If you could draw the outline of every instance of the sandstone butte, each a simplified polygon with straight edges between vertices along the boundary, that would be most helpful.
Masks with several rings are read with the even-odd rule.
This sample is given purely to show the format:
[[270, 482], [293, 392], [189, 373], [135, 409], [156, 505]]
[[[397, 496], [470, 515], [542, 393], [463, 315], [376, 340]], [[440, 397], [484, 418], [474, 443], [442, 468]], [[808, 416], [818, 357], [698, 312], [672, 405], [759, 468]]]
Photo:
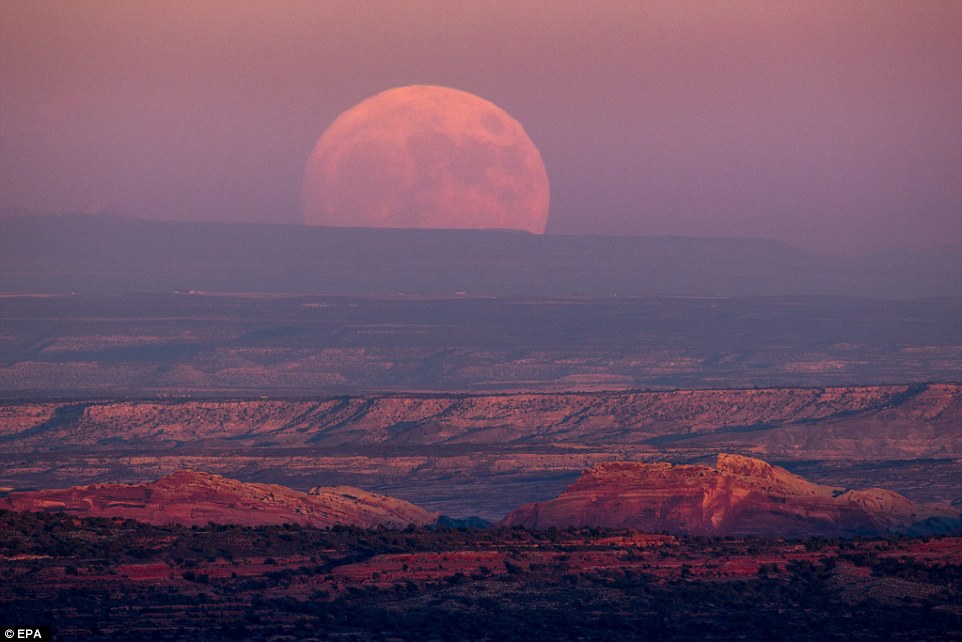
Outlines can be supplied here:
[[507, 526], [519, 525], [531, 528], [579, 526], [628, 527], [645, 531], [695, 535], [834, 536], [873, 535], [903, 532], [939, 532], [959, 528], [959, 513], [947, 508], [917, 505], [897, 493], [883, 489], [847, 490], [818, 485], [761, 460], [730, 454], [719, 454], [716, 466], [660, 463], [615, 462], [599, 464], [587, 470], [558, 497], [550, 501], [527, 504], [510, 513], [500, 524]]
[[176, 472], [151, 483], [117, 484], [96, 484], [57, 490], [14, 492], [0, 499], [0, 509], [20, 511], [61, 511], [80, 516], [129, 518], [157, 525], [176, 524], [190, 526], [214, 523], [253, 526], [293, 523], [321, 528], [337, 525], [350, 525], [367, 528], [379, 527], [402, 528], [410, 524], [423, 525], [436, 523], [439, 515], [397, 498], [379, 495], [348, 486], [316, 487], [305, 493], [277, 484], [246, 483], [213, 474], [185, 470]]

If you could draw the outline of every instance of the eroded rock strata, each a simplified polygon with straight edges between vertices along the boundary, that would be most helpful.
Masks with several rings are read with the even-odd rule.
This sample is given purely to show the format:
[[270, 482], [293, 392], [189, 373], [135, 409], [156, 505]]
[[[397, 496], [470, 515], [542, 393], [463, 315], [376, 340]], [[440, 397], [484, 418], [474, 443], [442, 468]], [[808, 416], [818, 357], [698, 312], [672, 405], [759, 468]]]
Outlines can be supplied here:
[[579, 526], [628, 527], [648, 531], [666, 531], [676, 534], [707, 535], [776, 535], [785, 536], [879, 534], [905, 531], [915, 528], [950, 528], [958, 521], [959, 513], [946, 508], [917, 505], [896, 493], [884, 489], [848, 490], [815, 484], [764, 461], [737, 455], [719, 454], [716, 466], [657, 463], [614, 462], [597, 465], [587, 471], [561, 495], [550, 501], [526, 504], [509, 514], [501, 524], [508, 526], [520, 525], [532, 528]]
[[172, 523], [188, 526], [216, 523], [252, 526], [291, 523], [322, 528], [340, 524], [371, 528], [382, 526], [396, 528], [410, 524], [424, 525], [436, 522], [439, 515], [402, 500], [346, 486], [316, 487], [305, 493], [277, 484], [246, 483], [212, 474], [190, 471], [179, 471], [152, 483], [120, 484], [96, 484], [63, 489], [12, 493], [0, 499], [0, 508], [19, 511], [61, 511], [81, 516], [130, 518], [157, 525]]
[[814, 456], [830, 457], [835, 453], [903, 458], [956, 456], [962, 453], [962, 386], [955, 384], [924, 384], [913, 386], [874, 386], [642, 392], [485, 395], [379, 395], [301, 400], [174, 400], [61, 403], [57, 404], [12, 403], [0, 405], [0, 440], [10, 452], [31, 452], [51, 446], [160, 446], [226, 443], [248, 446], [350, 446], [539, 443], [642, 444], [656, 440], [695, 445], [717, 444], [713, 452], [737, 448], [720, 444], [744, 441], [744, 429], [754, 430], [751, 441], [759, 451], [786, 457], [800, 450]]

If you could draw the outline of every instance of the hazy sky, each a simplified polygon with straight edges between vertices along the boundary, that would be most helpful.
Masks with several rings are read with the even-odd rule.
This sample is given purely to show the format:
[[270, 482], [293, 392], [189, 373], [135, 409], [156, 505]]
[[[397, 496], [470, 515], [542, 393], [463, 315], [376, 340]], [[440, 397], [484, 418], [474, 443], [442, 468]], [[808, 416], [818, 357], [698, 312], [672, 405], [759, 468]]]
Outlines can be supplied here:
[[667, 1], [423, 2], [164, 1], [130, 0], [71, 2], [4, 0], [0, 3], [0, 206], [13, 209], [122, 212], [145, 218], [298, 223], [302, 170], [317, 138], [339, 113], [381, 90], [413, 83], [456, 87], [493, 101], [521, 122], [542, 153], [551, 184], [550, 233], [670, 234], [777, 238], [814, 250], [849, 252], [962, 241], [962, 1]]

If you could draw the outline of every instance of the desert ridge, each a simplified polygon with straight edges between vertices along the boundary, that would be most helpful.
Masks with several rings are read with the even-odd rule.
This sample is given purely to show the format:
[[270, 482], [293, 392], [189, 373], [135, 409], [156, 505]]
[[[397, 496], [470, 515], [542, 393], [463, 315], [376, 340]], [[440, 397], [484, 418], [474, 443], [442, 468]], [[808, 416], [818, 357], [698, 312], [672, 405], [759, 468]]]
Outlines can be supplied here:
[[[789, 388], [486, 394], [444, 394], [408, 393], [290, 399], [169, 399], [60, 402], [14, 401], [0, 405], [0, 441], [20, 452], [35, 452], [50, 444], [95, 447], [109, 439], [113, 447], [142, 448], [144, 444], [163, 446], [191, 444], [242, 444], [246, 446], [340, 446], [535, 443], [645, 443], [656, 438], [689, 444], [728, 444], [728, 451], [748, 447], [785, 457], [804, 451], [805, 458], [893, 455], [903, 458], [962, 455], [962, 439], [957, 428], [962, 422], [962, 386], [955, 383], [938, 384]], [[736, 430], [742, 427], [758, 428], [748, 438]], [[710, 452], [727, 450], [719, 445]]]
[[637, 529], [643, 531], [705, 536], [754, 535], [795, 537], [877, 535], [911, 532], [943, 532], [960, 529], [959, 512], [947, 508], [919, 505], [894, 492], [884, 489], [848, 490], [815, 484], [764, 461], [738, 455], [718, 454], [716, 466], [625, 462], [601, 463], [587, 470], [557, 498], [544, 502], [527, 504], [510, 513], [500, 525], [534, 528], [594, 526]]
[[437, 522], [439, 515], [405, 501], [347, 486], [316, 487], [305, 493], [277, 484], [246, 483], [213, 474], [182, 470], [150, 483], [120, 484], [95, 484], [56, 490], [14, 492], [0, 499], [0, 508], [17, 511], [64, 512], [80, 516], [128, 518], [156, 525], [177, 524], [185, 526], [198, 526], [212, 523], [251, 526], [293, 524], [321, 528], [344, 525], [366, 528], [403, 528], [409, 525], [428, 525]]
[[[812, 483], [784, 469], [750, 457], [719, 453], [716, 465], [675, 465], [668, 463], [608, 462], [594, 465], [554, 500], [524, 504], [507, 515], [498, 525], [534, 529], [577, 527], [626, 528], [644, 532], [665, 532], [675, 535], [802, 537], [945, 533], [962, 531], [961, 514], [949, 508], [917, 504], [892, 491], [879, 488], [850, 490]], [[156, 525], [176, 524], [193, 527], [210, 523], [252, 526], [290, 524], [321, 528], [344, 524], [363, 528], [422, 526], [448, 523], [440, 515], [403, 500], [347, 486], [314, 487], [306, 493], [276, 484], [246, 483], [213, 474], [183, 470], [149, 483], [88, 485], [56, 490], [13, 492], [0, 499], [0, 509], [19, 511], [64, 512], [78, 516], [128, 518]]]

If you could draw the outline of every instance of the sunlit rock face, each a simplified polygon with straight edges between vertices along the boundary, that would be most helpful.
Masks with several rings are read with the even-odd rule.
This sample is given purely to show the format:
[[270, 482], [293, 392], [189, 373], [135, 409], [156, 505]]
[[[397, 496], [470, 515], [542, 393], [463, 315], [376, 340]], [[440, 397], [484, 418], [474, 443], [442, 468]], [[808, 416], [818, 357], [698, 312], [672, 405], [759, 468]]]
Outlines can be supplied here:
[[402, 528], [410, 524], [423, 525], [436, 523], [438, 515], [402, 500], [375, 494], [351, 487], [317, 487], [306, 493], [276, 484], [244, 483], [217, 475], [191, 471], [179, 471], [152, 483], [122, 484], [97, 484], [57, 490], [17, 492], [0, 499], [0, 508], [21, 511], [61, 511], [83, 516], [129, 518], [153, 524], [205, 525], [209, 522], [253, 526], [293, 523], [321, 528], [337, 525], [350, 525], [368, 528], [381, 527]]
[[617, 462], [600, 464], [588, 470], [560, 496], [547, 502], [526, 504], [509, 514], [502, 523], [507, 526], [548, 527], [585, 526], [628, 527], [644, 530], [696, 535], [836, 536], [898, 532], [913, 529], [949, 529], [957, 524], [959, 513], [949, 509], [917, 505], [896, 493], [878, 488], [851, 491], [815, 484], [763, 461], [737, 455], [719, 454], [716, 466]]

